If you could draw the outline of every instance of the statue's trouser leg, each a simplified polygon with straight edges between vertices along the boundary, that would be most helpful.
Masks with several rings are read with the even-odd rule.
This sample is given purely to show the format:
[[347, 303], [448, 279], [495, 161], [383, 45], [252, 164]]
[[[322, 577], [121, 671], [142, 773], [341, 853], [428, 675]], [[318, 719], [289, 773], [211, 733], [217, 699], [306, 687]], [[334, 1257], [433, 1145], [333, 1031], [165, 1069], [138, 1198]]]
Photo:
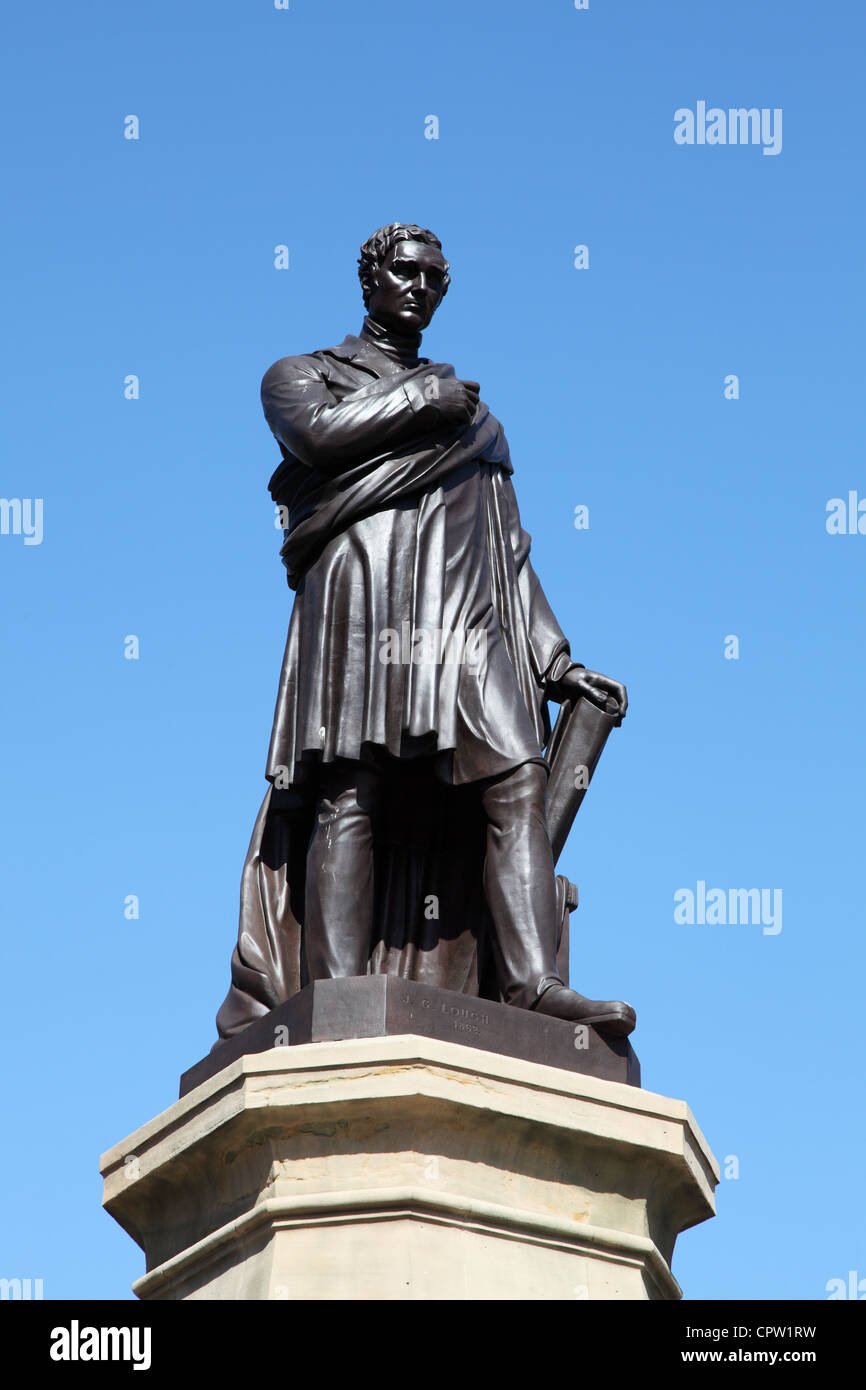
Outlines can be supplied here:
[[310, 980], [367, 975], [373, 920], [373, 820], [381, 792], [379, 776], [375, 770], [360, 764], [335, 764], [323, 770], [316, 810], [316, 821], [307, 852], [304, 935], [305, 948]]
[[484, 887], [494, 927], [493, 949], [501, 992], [506, 1002], [528, 1009], [538, 1001], [540, 983], [559, 979], [556, 962], [557, 925], [555, 875], [545, 812], [547, 772], [540, 764], [527, 763], [486, 785], [481, 798], [488, 821]]

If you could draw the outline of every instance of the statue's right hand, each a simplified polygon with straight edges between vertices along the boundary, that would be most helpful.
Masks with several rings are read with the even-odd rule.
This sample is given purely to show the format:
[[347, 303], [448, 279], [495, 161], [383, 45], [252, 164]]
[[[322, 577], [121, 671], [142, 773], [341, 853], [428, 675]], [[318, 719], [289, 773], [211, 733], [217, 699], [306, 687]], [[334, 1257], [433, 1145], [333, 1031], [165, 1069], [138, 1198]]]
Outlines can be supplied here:
[[465, 381], [452, 377], [439, 380], [437, 395], [434, 399], [439, 415], [450, 423], [462, 425], [468, 424], [474, 416], [479, 401], [480, 385], [473, 381]]

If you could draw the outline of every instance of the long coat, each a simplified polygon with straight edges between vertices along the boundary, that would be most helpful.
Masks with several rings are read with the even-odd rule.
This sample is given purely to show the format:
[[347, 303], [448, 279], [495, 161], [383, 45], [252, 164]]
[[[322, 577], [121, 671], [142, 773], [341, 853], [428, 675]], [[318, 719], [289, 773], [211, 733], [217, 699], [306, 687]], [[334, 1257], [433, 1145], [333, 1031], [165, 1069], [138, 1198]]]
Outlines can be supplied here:
[[496, 998], [482, 881], [485, 827], [473, 784], [531, 760], [542, 762], [550, 730], [545, 691], [571, 663], [569, 648], [529, 561], [530, 538], [520, 524], [508, 448], [502, 428], [482, 402], [468, 427], [445, 426], [428, 404], [436, 384], [454, 368], [425, 359], [408, 369], [365, 336], [348, 335], [337, 347], [276, 362], [262, 380], [263, 409], [283, 457], [268, 486], [284, 515], [283, 559], [295, 596], [280, 680], [266, 773], [270, 785], [254, 829], [242, 880], [239, 940], [232, 961], [232, 986], [217, 1019], [220, 1036], [230, 1036], [305, 984], [302, 922], [305, 854], [312, 822], [315, 769], [336, 758], [377, 759], [387, 766], [391, 784], [376, 849], [376, 924], [369, 968]]

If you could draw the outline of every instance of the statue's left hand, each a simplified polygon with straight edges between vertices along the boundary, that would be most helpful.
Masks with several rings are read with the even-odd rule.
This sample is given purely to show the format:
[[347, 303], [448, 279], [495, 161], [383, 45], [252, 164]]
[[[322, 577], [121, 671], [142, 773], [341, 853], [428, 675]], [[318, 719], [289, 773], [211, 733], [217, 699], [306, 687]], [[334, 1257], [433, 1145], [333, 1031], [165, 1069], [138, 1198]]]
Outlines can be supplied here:
[[616, 726], [620, 725], [626, 714], [628, 706], [628, 700], [626, 688], [623, 684], [608, 676], [584, 668], [576, 667], [567, 671], [557, 683], [557, 694], [567, 699], [588, 698], [594, 703], [614, 714], [614, 708], [607, 702], [612, 701], [616, 703]]

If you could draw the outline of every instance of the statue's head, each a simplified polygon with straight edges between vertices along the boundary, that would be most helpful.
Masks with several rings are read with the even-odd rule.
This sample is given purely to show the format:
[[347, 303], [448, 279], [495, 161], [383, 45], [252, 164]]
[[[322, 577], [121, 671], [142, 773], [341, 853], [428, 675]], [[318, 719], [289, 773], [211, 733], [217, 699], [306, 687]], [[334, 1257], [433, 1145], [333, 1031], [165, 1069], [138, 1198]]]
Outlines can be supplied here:
[[423, 330], [430, 322], [450, 283], [449, 264], [443, 257], [439, 239], [431, 232], [414, 224], [393, 223], [378, 230], [362, 245], [358, 265], [365, 307], [370, 315], [383, 326], [407, 333]]

